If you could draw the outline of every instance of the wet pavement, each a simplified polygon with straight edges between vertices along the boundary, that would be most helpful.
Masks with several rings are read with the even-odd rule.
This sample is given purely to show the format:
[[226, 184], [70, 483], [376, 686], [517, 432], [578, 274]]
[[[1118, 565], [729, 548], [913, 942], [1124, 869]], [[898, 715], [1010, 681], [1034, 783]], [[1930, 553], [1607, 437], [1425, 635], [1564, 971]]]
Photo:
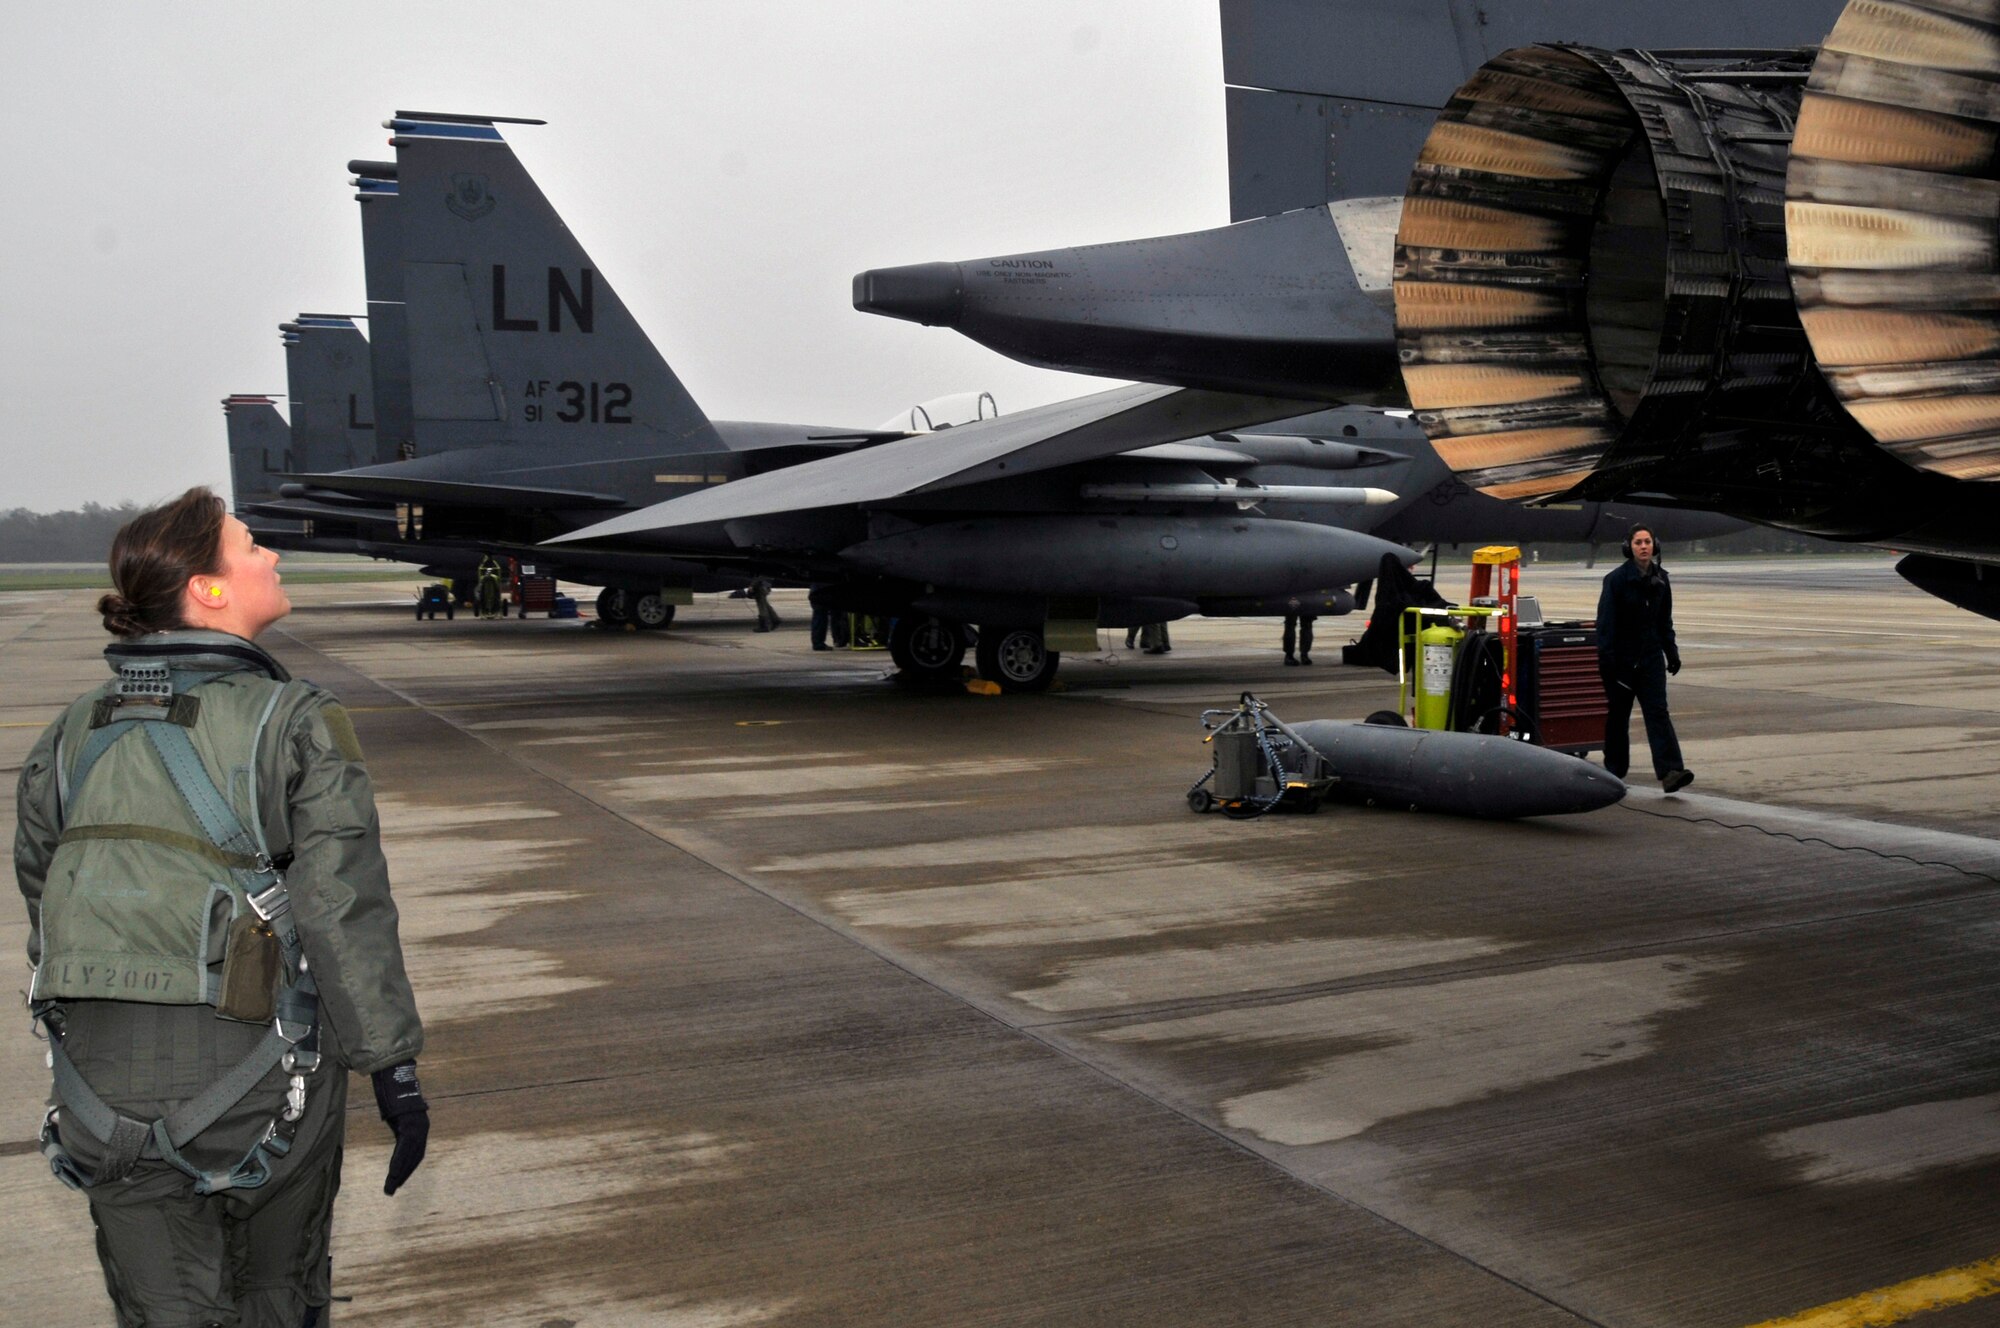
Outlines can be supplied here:
[[[379, 1195], [388, 1133], [357, 1105], [336, 1229], [338, 1324], [1037, 1324], [1750, 1325], [2000, 1255], [2000, 806], [2000, 626], [1923, 596], [1872, 557], [1677, 564], [1684, 669], [1671, 693], [1695, 788], [1668, 798], [1643, 779], [1619, 808], [1507, 826], [1353, 807], [1249, 822], [1191, 815], [1182, 797], [1205, 763], [1195, 715], [1253, 689], [1287, 719], [1354, 718], [1394, 703], [1394, 680], [1334, 664], [1360, 620], [1321, 619], [1315, 668], [1282, 667], [1274, 621], [1176, 623], [1173, 654], [1065, 657], [1061, 692], [1039, 697], [916, 696], [887, 682], [884, 654], [807, 650], [802, 595], [775, 595], [785, 627], [760, 636], [744, 603], [704, 598], [664, 633], [603, 633], [578, 622], [412, 622], [407, 586], [311, 585], [267, 643], [350, 705], [378, 789], [412, 973], [430, 1030], [423, 1076], [435, 1106], [431, 1161], [394, 1201]], [[0, 1039], [0, 1222], [0, 1323], [101, 1324], [109, 1318], [81, 1200], [52, 1182], [31, 1143], [46, 1075], [22, 1017]], [[0, 773], [10, 774], [53, 711], [96, 677], [102, 636], [81, 592], [0, 594]], [[1551, 617], [1588, 615], [1602, 570], [1531, 565], [1526, 580]], [[1916, 1293], [1925, 1326], [2000, 1322], [2000, 1297], [1944, 1309], [1941, 1289]], [[22, 954], [19, 910], [0, 924], [0, 951]]]

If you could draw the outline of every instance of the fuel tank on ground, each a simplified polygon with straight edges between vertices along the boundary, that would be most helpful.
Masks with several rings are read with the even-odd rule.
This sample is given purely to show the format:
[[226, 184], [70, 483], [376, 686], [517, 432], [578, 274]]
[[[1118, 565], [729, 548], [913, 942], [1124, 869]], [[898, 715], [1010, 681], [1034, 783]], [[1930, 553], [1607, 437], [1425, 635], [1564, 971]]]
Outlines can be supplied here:
[[[1340, 222], [1328, 207], [1310, 208], [1203, 232], [947, 263], [930, 263], [865, 271], [853, 279], [856, 309], [953, 329], [1010, 357], [1050, 368], [1198, 387], [1354, 403], [1398, 403], [1401, 399], [1390, 319], [1356, 274], [1358, 265], [1377, 294], [1386, 295], [1395, 199], [1386, 209]], [[1354, 261], [1358, 245], [1381, 259]]]
[[842, 551], [840, 560], [858, 570], [941, 587], [978, 591], [1051, 595], [1191, 598], [1225, 595], [1275, 595], [1358, 581], [1373, 575], [1385, 553], [1413, 563], [1414, 551], [1359, 532], [1310, 523], [1241, 516], [1214, 517], [1051, 515], [951, 520], [854, 545]]
[[1322, 720], [1296, 724], [1290, 727], [1325, 758], [1339, 779], [1332, 795], [1341, 800], [1491, 819], [1582, 813], [1620, 802], [1628, 790], [1622, 781], [1600, 767], [1576, 757], [1512, 739], [1477, 734]]

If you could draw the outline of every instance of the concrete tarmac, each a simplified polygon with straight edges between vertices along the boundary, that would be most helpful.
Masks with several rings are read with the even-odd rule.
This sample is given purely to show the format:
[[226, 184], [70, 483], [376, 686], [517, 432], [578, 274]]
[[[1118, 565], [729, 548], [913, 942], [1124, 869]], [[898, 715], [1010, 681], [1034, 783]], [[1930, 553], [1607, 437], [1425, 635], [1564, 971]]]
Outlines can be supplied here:
[[[1287, 719], [1354, 718], [1394, 703], [1394, 680], [1336, 663], [1361, 620], [1320, 619], [1314, 668], [1283, 668], [1275, 620], [1175, 623], [1173, 654], [1066, 657], [1060, 693], [1037, 697], [913, 696], [885, 681], [885, 654], [807, 650], [803, 595], [774, 595], [784, 627], [755, 635], [748, 604], [705, 598], [664, 633], [603, 633], [576, 622], [412, 622], [408, 586], [310, 585], [266, 644], [350, 704], [378, 791], [412, 971], [429, 1030], [430, 1160], [395, 1200], [379, 1194], [388, 1136], [358, 1083], [335, 1245], [336, 1324], [625, 1325], [1754, 1325], [1833, 1305], [1813, 1323], [2000, 1324], [2000, 1110], [2000, 627], [1907, 588], [1880, 557], [1674, 564], [1685, 668], [1670, 690], [1695, 787], [1670, 798], [1642, 777], [1624, 805], [1587, 816], [1503, 825], [1353, 808], [1249, 822], [1191, 815], [1182, 797], [1206, 763], [1195, 715], [1253, 689]], [[0, 1322], [62, 1327], [110, 1322], [83, 1201], [52, 1181], [31, 1143], [47, 1076], [23, 1015], [0, 1040]], [[0, 773], [10, 774], [57, 707], [102, 675], [86, 593], [0, 594]], [[1531, 565], [1526, 581], [1552, 617], [1589, 615], [1603, 570]], [[0, 945], [27, 984], [19, 908], [0, 911]], [[1868, 1311], [1850, 1298], [1909, 1284]]]

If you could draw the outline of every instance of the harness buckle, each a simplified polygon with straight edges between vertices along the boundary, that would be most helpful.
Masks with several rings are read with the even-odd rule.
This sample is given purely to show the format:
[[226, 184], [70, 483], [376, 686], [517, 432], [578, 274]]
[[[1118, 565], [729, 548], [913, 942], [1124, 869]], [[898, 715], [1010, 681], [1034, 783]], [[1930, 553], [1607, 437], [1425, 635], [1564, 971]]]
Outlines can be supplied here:
[[[270, 922], [290, 909], [290, 899], [281, 878], [265, 889], [254, 894], [245, 894], [246, 901], [254, 913], [263, 921]], [[259, 852], [256, 859], [260, 873], [268, 873], [274, 870], [269, 857]]]
[[318, 1051], [295, 1046], [284, 1054], [281, 1060], [281, 1065], [284, 1071], [296, 1076], [315, 1073], [320, 1065], [321, 1057]]
[[[296, 1122], [302, 1117], [305, 1108], [306, 1082], [303, 1074], [295, 1073], [291, 1075], [287, 1092], [286, 1105], [282, 1113], [282, 1120], [286, 1122]], [[274, 1122], [273, 1132], [275, 1135], [276, 1129]]]

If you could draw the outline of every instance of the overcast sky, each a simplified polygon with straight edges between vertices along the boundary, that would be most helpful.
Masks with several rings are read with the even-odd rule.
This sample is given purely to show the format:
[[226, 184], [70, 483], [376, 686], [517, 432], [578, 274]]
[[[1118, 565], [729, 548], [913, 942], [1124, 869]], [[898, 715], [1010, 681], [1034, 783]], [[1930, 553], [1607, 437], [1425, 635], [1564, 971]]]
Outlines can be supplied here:
[[285, 387], [277, 324], [300, 312], [363, 312], [359, 225], [344, 162], [392, 155], [379, 124], [398, 108], [542, 117], [547, 127], [509, 127], [509, 141], [702, 406], [714, 417], [871, 426], [929, 397], [983, 388], [1009, 413], [1105, 385], [1015, 364], [952, 333], [854, 312], [849, 280], [864, 268], [1174, 233], [1228, 222], [1224, 109], [1216, 0], [847, 0], [675, 0], [668, 4], [146, 3], [12, 6], [8, 76], [0, 90], [10, 188], [0, 223], [4, 397], [0, 507], [45, 510], [168, 496], [193, 483], [227, 484], [221, 397]]

